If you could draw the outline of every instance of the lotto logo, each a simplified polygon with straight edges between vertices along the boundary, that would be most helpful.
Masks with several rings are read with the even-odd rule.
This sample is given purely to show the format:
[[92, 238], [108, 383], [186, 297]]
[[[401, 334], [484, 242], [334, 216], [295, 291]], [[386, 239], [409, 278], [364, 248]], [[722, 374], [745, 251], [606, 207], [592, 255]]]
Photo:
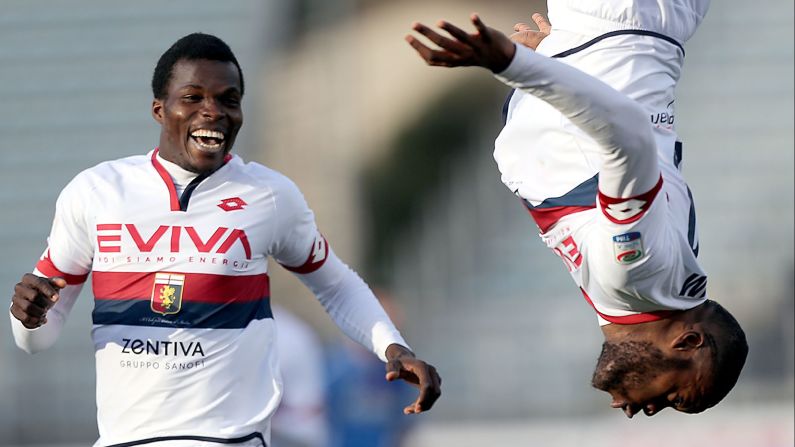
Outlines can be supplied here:
[[626, 224], [634, 222], [640, 219], [649, 208], [655, 197], [662, 187], [663, 183], [662, 175], [660, 175], [658, 182], [652, 189], [645, 193], [629, 198], [616, 198], [605, 195], [600, 191], [598, 194], [599, 201], [603, 213], [611, 222], [619, 224]]
[[631, 199], [620, 203], [610, 204], [603, 210], [616, 220], [621, 221], [629, 220], [644, 211], [644, 208], [647, 202], [643, 200]]
[[232, 197], [234, 198], [229, 198], [221, 200], [221, 201], [217, 206], [227, 212], [241, 210], [248, 204], [244, 200], [238, 197]]

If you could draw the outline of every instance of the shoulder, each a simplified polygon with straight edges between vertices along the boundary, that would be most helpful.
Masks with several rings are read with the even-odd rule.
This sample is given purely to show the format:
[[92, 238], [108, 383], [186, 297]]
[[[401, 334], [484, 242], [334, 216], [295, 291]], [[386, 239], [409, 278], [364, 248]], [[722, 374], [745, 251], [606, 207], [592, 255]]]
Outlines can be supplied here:
[[138, 155], [109, 161], [102, 162], [92, 167], [86, 169], [77, 175], [73, 181], [88, 183], [104, 183], [125, 175], [129, 175], [151, 166], [151, 159], [146, 155]]
[[304, 202], [303, 196], [298, 186], [287, 176], [273, 169], [256, 162], [246, 162], [236, 155], [230, 162], [232, 180], [236, 182], [244, 183], [261, 190], [266, 190], [270, 191], [275, 201], [280, 202], [293, 202], [295, 201]]
[[102, 162], [79, 173], [66, 185], [61, 193], [61, 198], [67, 198], [74, 195], [80, 196], [84, 198], [86, 194], [91, 194], [96, 191], [107, 191], [108, 188], [113, 188], [121, 183], [121, 178], [131, 175], [135, 175], [137, 171], [145, 168], [150, 161], [148, 156], [144, 155], [138, 155], [115, 160]]
[[294, 182], [285, 175], [276, 170], [256, 162], [247, 162], [238, 156], [234, 156], [229, 163], [236, 181], [250, 182], [262, 186], [270, 186], [278, 188], [297, 188]]

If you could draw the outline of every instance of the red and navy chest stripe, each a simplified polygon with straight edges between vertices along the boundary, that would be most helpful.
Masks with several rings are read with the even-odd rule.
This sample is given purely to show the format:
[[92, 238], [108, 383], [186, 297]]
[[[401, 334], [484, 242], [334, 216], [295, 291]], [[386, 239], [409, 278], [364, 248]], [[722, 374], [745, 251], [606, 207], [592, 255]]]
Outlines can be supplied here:
[[156, 272], [94, 272], [92, 281], [96, 303], [92, 314], [93, 324], [104, 325], [115, 324], [137, 326], [185, 328], [245, 328], [251, 321], [271, 318], [269, 278], [267, 274], [234, 276], [200, 273], [180, 273], [184, 278], [180, 299], [179, 311], [174, 314], [163, 315], [153, 310], [153, 297]]
[[545, 199], [541, 204], [534, 206], [525, 199], [521, 199], [523, 203], [535, 221], [542, 233], [546, 232], [559, 220], [563, 217], [570, 214], [595, 208], [598, 189], [598, 173], [591, 178], [585, 181], [560, 197]]

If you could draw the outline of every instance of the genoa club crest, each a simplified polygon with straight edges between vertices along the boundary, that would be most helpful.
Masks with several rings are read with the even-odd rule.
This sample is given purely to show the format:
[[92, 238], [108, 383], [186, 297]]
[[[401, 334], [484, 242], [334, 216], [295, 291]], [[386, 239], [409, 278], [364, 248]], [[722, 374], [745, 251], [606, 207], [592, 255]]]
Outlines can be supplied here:
[[618, 263], [624, 265], [639, 261], [644, 254], [642, 240], [640, 232], [631, 232], [619, 235], [612, 237], [615, 258]]
[[177, 314], [181, 309], [183, 290], [185, 279], [185, 275], [181, 274], [167, 273], [156, 273], [150, 306], [152, 311], [164, 315]]

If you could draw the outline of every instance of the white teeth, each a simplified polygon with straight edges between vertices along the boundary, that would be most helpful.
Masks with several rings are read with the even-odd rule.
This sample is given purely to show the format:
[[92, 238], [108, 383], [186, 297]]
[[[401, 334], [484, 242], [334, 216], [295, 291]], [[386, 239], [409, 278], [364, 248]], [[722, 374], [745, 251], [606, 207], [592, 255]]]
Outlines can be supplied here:
[[224, 139], [224, 134], [220, 132], [204, 129], [199, 129], [192, 132], [191, 135], [193, 137], [201, 137], [214, 138], [223, 141]]
[[224, 145], [223, 143], [215, 144], [205, 144], [198, 140], [194, 139], [190, 141], [195, 145], [195, 147], [202, 151], [209, 152], [215, 152], [223, 149]]

